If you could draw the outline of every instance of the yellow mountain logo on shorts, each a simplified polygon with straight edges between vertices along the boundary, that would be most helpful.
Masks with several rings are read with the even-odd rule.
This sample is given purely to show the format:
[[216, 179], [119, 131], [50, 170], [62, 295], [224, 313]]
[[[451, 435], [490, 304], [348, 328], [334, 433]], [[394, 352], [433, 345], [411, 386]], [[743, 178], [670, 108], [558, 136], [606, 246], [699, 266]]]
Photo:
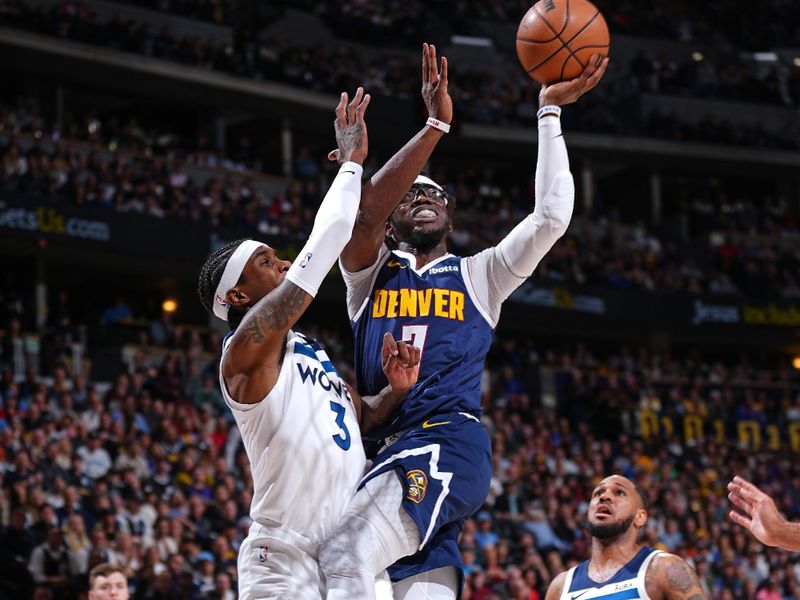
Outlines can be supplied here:
[[408, 487], [406, 498], [413, 502], [418, 504], [421, 503], [425, 496], [427, 488], [428, 482], [426, 474], [420, 470], [412, 470], [406, 473], [406, 476]]

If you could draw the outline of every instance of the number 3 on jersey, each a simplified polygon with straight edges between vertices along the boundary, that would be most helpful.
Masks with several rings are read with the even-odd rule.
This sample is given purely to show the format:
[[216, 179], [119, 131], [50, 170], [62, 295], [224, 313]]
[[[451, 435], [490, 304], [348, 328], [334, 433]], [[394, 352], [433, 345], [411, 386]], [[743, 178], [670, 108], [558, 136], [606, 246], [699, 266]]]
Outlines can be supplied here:
[[424, 351], [424, 347], [429, 325], [404, 325], [402, 329], [401, 339], [420, 349], [420, 361]]
[[341, 433], [336, 435], [333, 435], [332, 438], [337, 445], [342, 449], [346, 451], [350, 448], [351, 442], [351, 438], [350, 433], [344, 421], [345, 415], [345, 407], [335, 402], [330, 401], [330, 408], [336, 414], [335, 423], [340, 429]]

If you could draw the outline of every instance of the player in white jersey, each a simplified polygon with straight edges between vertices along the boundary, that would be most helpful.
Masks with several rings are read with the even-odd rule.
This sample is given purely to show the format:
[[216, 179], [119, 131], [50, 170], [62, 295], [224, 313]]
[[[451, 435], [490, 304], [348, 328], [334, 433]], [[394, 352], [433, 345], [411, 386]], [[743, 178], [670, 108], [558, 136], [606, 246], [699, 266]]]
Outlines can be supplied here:
[[696, 574], [686, 562], [678, 556], [643, 546], [638, 541], [639, 533], [647, 521], [647, 507], [644, 495], [634, 483], [622, 476], [613, 475], [602, 480], [593, 490], [587, 514], [587, 528], [592, 538], [591, 558], [556, 577], [549, 586], [545, 600], [675, 600], [702, 600], [706, 598]]
[[232, 326], [224, 342], [220, 368], [220, 386], [238, 425], [252, 470], [254, 492], [250, 514], [254, 522], [239, 552], [239, 598], [317, 600], [326, 593], [317, 562], [318, 545], [338, 525], [364, 471], [365, 457], [359, 436], [393, 412], [418, 377], [419, 351], [386, 335], [381, 353], [389, 385], [374, 397], [360, 398], [338, 376], [326, 353], [313, 341], [290, 329], [308, 306], [348, 240], [358, 208], [361, 188], [362, 163], [367, 153], [367, 135], [364, 114], [370, 98], [359, 88], [351, 104], [343, 93], [337, 107], [335, 125], [338, 147], [345, 160], [320, 207], [309, 239], [294, 264], [279, 259], [271, 247], [253, 240], [236, 241], [211, 255], [201, 271], [198, 293], [205, 307]]

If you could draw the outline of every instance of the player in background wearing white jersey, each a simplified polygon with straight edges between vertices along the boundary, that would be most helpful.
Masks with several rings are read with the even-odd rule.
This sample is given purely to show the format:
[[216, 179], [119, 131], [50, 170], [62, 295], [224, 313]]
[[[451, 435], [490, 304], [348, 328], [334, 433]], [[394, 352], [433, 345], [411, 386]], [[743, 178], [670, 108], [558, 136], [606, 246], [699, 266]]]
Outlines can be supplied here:
[[343, 93], [336, 109], [335, 129], [338, 146], [344, 162], [318, 210], [311, 235], [295, 263], [280, 260], [271, 247], [253, 240], [236, 241], [211, 255], [202, 269], [198, 292], [205, 307], [232, 326], [226, 337], [220, 365], [220, 381], [223, 393], [239, 427], [252, 470], [254, 490], [250, 513], [254, 523], [238, 554], [239, 598], [317, 600], [326, 593], [317, 562], [318, 545], [339, 523], [366, 465], [358, 426], [367, 430], [393, 412], [418, 376], [419, 351], [386, 335], [381, 353], [389, 385], [374, 397], [362, 398], [348, 390], [325, 353], [315, 343], [290, 329], [310, 304], [324, 278], [337, 259], [352, 230], [360, 199], [362, 166], [368, 147], [364, 114], [371, 98], [359, 88], [351, 104]]
[[695, 571], [681, 557], [644, 546], [638, 542], [640, 530], [645, 526], [648, 517], [646, 501], [640, 489], [626, 477], [613, 475], [602, 480], [593, 490], [587, 513], [587, 528], [592, 538], [591, 555], [590, 559], [557, 576], [549, 586], [544, 600], [631, 600], [639, 598], [645, 600], [702, 600], [706, 598]]

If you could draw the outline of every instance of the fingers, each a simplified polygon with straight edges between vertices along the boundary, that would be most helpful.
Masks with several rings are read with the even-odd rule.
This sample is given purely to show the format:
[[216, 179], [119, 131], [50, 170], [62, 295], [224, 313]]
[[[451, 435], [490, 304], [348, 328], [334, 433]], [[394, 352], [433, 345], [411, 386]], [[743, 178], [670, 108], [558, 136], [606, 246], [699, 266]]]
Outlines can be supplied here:
[[578, 84], [583, 85], [588, 79], [590, 75], [594, 73], [597, 68], [596, 63], [595, 65], [597, 55], [593, 54], [590, 57], [586, 65], [583, 69], [578, 78]]
[[356, 93], [351, 101], [347, 107], [347, 121], [350, 125], [356, 121], [356, 110], [362, 99], [364, 94], [364, 90], [363, 87], [358, 87]]
[[728, 513], [729, 518], [736, 523], [741, 526], [749, 529], [752, 522], [750, 519], [738, 512], [733, 510]]
[[428, 80], [433, 86], [439, 81], [439, 76], [437, 70], [437, 65], [436, 50], [435, 45], [431, 44], [429, 46], [429, 55], [430, 53], [428, 64]]
[[592, 88], [596, 86], [602, 78], [606, 71], [609, 61], [608, 57], [603, 57], [600, 62], [600, 66], [589, 76], [586, 82], [589, 88]]
[[384, 363], [389, 356], [398, 356], [398, 346], [391, 332], [385, 332], [383, 339], [383, 345], [382, 352]]
[[423, 85], [429, 81], [429, 46], [427, 43], [423, 43], [422, 58], [422, 73]]
[[752, 504], [747, 501], [741, 496], [733, 491], [728, 494], [728, 498], [730, 502], [740, 509], [744, 511], [748, 515], [752, 515], [753, 509]]
[[448, 85], [448, 63], [446, 57], [442, 56], [441, 60], [441, 64], [440, 85], [442, 87], [446, 90]]
[[732, 482], [728, 486], [729, 490], [734, 493], [740, 495], [743, 499], [752, 504], [764, 498], [769, 497], [762, 490], [750, 482], [740, 477], [736, 476]]
[[348, 95], [346, 92], [342, 92], [339, 102], [335, 110], [336, 120], [341, 122], [342, 124], [346, 123], [346, 108], [348, 99]]
[[329, 152], [327, 155], [328, 160], [334, 162], [340, 162], [340, 153], [338, 149], [338, 148]]
[[397, 343], [397, 347], [398, 351], [397, 358], [398, 361], [402, 366], [407, 367], [411, 366], [410, 359], [409, 346], [405, 341], [401, 341]]
[[356, 108], [356, 121], [360, 122], [364, 121], [365, 112], [371, 100], [371, 94], [365, 94], [361, 102]]

